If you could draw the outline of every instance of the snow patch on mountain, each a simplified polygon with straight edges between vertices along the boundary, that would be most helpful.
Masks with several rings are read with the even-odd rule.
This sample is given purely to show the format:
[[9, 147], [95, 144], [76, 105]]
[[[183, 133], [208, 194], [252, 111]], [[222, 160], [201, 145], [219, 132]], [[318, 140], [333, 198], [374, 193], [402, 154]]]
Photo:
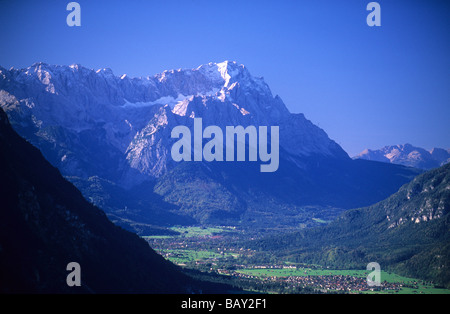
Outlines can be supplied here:
[[[280, 144], [288, 154], [299, 157], [317, 155], [345, 159], [349, 156], [321, 129], [310, 122], [301, 114], [291, 114], [279, 96], [274, 96], [264, 79], [252, 76], [246, 67], [233, 61], [225, 61], [220, 63], [208, 63], [193, 69], [168, 70], [153, 76], [133, 78], [124, 74], [117, 77], [109, 67], [96, 70], [85, 68], [78, 64], [67, 66], [49, 65], [45, 63], [36, 63], [25, 69], [0, 69], [0, 105], [7, 113], [14, 124], [22, 127], [32, 134], [61, 147], [62, 151], [57, 160], [76, 160], [69, 169], [75, 169], [75, 165], [91, 162], [85, 152], [89, 145], [104, 146], [96, 159], [105, 156], [116, 156], [118, 171], [127, 172], [130, 167], [133, 173], [139, 173], [149, 177], [159, 177], [171, 166], [170, 149], [173, 142], [170, 137], [170, 130], [177, 125], [192, 127], [194, 118], [202, 118], [204, 126], [213, 125], [224, 127], [229, 125], [280, 126]], [[65, 140], [74, 143], [71, 152], [67, 152]], [[127, 178], [133, 177], [127, 173]]]
[[428, 151], [428, 150], [408, 144], [398, 145], [386, 146], [382, 148], [374, 150], [367, 149], [352, 158], [357, 159], [363, 159], [389, 163], [398, 164], [423, 169], [430, 169], [439, 167], [450, 162], [450, 149], [434, 148]]

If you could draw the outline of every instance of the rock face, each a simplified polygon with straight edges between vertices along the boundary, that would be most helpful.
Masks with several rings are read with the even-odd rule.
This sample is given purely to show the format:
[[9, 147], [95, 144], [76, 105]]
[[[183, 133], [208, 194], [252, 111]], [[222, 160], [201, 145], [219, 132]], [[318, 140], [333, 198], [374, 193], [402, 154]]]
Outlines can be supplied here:
[[[286, 222], [286, 213], [304, 213], [304, 205], [347, 208], [366, 205], [386, 197], [417, 173], [398, 167], [382, 167], [366, 162], [353, 162], [341, 147], [328, 137], [324, 131], [299, 114], [290, 113], [279, 96], [274, 96], [262, 78], [253, 77], [245, 66], [226, 61], [221, 63], [209, 63], [194, 69], [165, 71], [152, 77], [130, 78], [126, 75], [115, 76], [110, 69], [91, 70], [78, 65], [60, 66], [37, 63], [26, 69], [0, 69], [0, 105], [8, 115], [13, 126], [18, 132], [41, 150], [46, 158], [66, 176], [88, 180], [94, 176], [110, 181], [123, 188], [135, 190], [145, 184], [150, 187], [143, 194], [157, 193], [164, 200], [180, 207], [172, 213], [187, 215], [201, 222], [223, 222], [225, 218], [235, 221], [253, 221], [260, 218], [268, 222], [276, 215]], [[208, 126], [280, 126], [280, 169], [275, 173], [264, 176], [255, 170], [255, 163], [248, 162], [222, 163], [217, 162], [177, 163], [172, 160], [170, 152], [175, 139], [169, 137], [174, 126], [184, 125], [192, 130], [194, 118], [202, 118], [204, 128]], [[301, 214], [294, 224], [307, 219]], [[91, 198], [88, 191], [86, 197]]]
[[432, 150], [428, 151], [422, 148], [412, 146], [410, 143], [402, 145], [386, 146], [377, 150], [373, 150], [367, 149], [353, 158], [357, 159], [361, 159], [377, 161], [403, 165], [427, 170], [439, 167], [450, 162], [450, 149], [446, 150], [441, 148], [433, 148]]
[[[0, 68], [0, 104], [9, 115], [14, 125], [29, 137], [37, 136], [32, 142], [42, 139], [49, 144], [60, 146], [60, 150], [52, 150], [58, 156], [48, 156], [66, 175], [98, 175], [121, 180], [129, 186], [139, 183], [145, 177], [159, 177], [171, 168], [170, 151], [171, 144], [170, 131], [177, 125], [191, 125], [194, 117], [202, 117], [204, 126], [213, 125], [224, 127], [228, 125], [258, 126], [282, 125], [281, 144], [289, 153], [300, 156], [317, 154], [340, 158], [348, 158], [345, 152], [320, 129], [300, 115], [290, 114], [281, 99], [273, 96], [267, 84], [260, 78], [254, 78], [243, 65], [227, 61], [219, 64], [212, 63], [190, 70], [166, 71], [153, 77], [141, 78], [117, 77], [108, 69], [93, 71], [77, 65], [67, 66], [54, 66], [38, 63], [26, 69], [8, 71]], [[100, 166], [95, 173], [86, 170], [89, 164]], [[101, 167], [102, 163], [114, 163], [114, 167]]]

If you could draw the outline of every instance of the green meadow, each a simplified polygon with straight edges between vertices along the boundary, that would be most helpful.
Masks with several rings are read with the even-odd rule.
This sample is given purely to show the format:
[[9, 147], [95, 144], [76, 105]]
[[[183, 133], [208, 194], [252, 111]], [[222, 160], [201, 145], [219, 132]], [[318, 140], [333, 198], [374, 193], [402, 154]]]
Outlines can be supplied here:
[[[327, 276], [331, 275], [335, 276], [339, 275], [352, 276], [366, 278], [370, 272], [365, 270], [335, 270], [323, 269], [301, 268], [286, 268], [282, 269], [264, 268], [253, 268], [249, 269], [243, 269], [236, 271], [243, 274], [264, 278], [271, 277], [307, 276]], [[391, 283], [400, 283], [404, 285], [402, 288], [397, 291], [368, 291], [364, 293], [377, 293], [400, 294], [450, 294], [450, 289], [445, 289], [437, 288], [420, 280], [402, 276], [389, 272], [381, 271], [381, 281], [385, 281]]]
[[218, 234], [231, 231], [233, 229], [230, 227], [207, 227], [189, 226], [185, 227], [181, 226], [171, 227], [170, 230], [174, 231], [179, 233], [179, 235], [153, 236], [142, 236], [142, 238], [147, 239], [166, 239], [179, 237], [183, 238], [188, 238], [201, 237], [218, 235]]

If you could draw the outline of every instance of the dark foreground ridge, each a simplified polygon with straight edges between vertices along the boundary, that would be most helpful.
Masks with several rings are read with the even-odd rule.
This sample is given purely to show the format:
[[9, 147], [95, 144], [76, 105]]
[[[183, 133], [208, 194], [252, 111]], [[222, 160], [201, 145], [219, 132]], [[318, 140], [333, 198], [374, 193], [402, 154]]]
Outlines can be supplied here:
[[[149, 247], [148, 243], [137, 236], [116, 226], [108, 220], [104, 212], [87, 202], [76, 188], [62, 177], [57, 169], [50, 165], [43, 157], [40, 151], [27, 142], [13, 131], [4, 112], [0, 109], [0, 196], [1, 200], [0, 217], [0, 293], [174, 293], [223, 292], [222, 287], [209, 285], [196, 281], [181, 273], [178, 267], [166, 261]], [[81, 268], [81, 287], [69, 287], [65, 281], [69, 273], [66, 269], [69, 262], [78, 262]]]

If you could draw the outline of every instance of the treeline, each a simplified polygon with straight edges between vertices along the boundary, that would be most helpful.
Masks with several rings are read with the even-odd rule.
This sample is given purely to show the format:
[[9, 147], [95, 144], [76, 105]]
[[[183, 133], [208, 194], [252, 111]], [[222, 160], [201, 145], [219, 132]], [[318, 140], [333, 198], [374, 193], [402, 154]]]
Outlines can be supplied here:
[[[450, 188], [450, 164], [423, 174], [404, 186], [395, 194], [383, 201], [366, 208], [351, 210], [345, 213], [329, 225], [312, 229], [306, 229], [296, 232], [247, 242], [246, 247], [258, 252], [263, 256], [265, 252], [270, 252], [270, 258], [286, 259], [298, 263], [318, 264], [338, 269], [364, 269], [369, 262], [377, 262], [386, 270], [392, 270], [400, 274], [426, 280], [431, 280], [440, 285], [450, 288]], [[434, 219], [426, 221], [418, 214], [429, 215], [427, 211], [436, 213]], [[423, 220], [416, 224], [415, 217], [419, 217]], [[392, 224], [401, 220], [401, 224]]]

